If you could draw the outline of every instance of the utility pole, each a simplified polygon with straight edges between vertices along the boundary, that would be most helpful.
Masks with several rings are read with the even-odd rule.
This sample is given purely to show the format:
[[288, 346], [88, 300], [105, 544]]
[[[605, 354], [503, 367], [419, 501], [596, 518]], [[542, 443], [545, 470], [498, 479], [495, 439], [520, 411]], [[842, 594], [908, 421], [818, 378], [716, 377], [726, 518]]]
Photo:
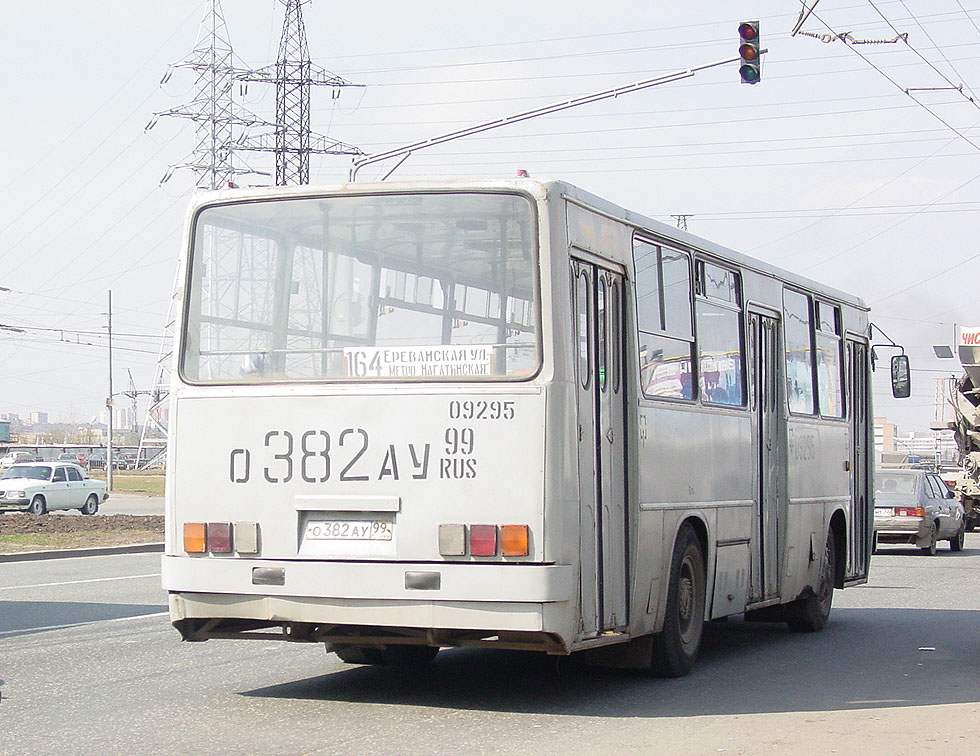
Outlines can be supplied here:
[[112, 297], [111, 290], [108, 290], [108, 397], [106, 401], [106, 406], [108, 414], [107, 433], [106, 471], [107, 479], [107, 490], [111, 491], [113, 487], [112, 449], [113, 423], [113, 385], [112, 344]]

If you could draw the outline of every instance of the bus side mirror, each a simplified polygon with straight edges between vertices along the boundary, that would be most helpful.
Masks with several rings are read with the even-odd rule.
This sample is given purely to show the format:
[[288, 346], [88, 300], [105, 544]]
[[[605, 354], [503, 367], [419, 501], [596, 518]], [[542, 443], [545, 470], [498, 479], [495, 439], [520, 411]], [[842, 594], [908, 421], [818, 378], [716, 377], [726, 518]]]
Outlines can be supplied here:
[[910, 369], [908, 355], [896, 355], [891, 358], [891, 375], [892, 393], [894, 398], [908, 398], [911, 392], [910, 379]]

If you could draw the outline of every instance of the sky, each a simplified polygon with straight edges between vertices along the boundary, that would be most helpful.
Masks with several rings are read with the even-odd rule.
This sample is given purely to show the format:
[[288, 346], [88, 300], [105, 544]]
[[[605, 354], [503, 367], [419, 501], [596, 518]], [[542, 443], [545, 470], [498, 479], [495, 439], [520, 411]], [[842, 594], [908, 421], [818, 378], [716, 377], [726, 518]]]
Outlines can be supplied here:
[[[314, 0], [302, 7], [312, 61], [362, 87], [313, 90], [312, 129], [370, 154], [510, 114], [735, 56], [739, 21], [759, 19], [765, 54], [761, 84], [741, 85], [735, 63], [702, 71], [694, 77], [463, 139], [414, 155], [392, 176], [397, 179], [511, 177], [521, 168], [535, 178], [561, 178], [627, 208], [667, 222], [682, 214], [695, 234], [859, 296], [871, 305], [877, 343], [899, 342], [912, 360], [913, 397], [899, 401], [890, 397], [885, 348], [874, 381], [875, 414], [898, 424], [900, 432], [925, 431], [935, 418], [937, 380], [959, 372], [956, 362], [934, 358], [932, 344], [951, 344], [955, 325], [979, 325], [980, 247], [974, 229], [980, 202], [980, 55], [980, 0], [821, 0], [794, 36], [802, 5], [796, 0], [773, 2], [628, 0], [461, 3], [456, 0], [332, 2]], [[9, 5], [0, 35], [6, 117], [0, 120], [4, 159], [0, 165], [0, 413], [46, 412], [52, 422], [87, 422], [103, 409], [109, 389], [107, 337], [109, 291], [112, 297], [113, 392], [151, 389], [168, 315], [185, 214], [195, 181], [187, 170], [160, 184], [169, 167], [186, 161], [194, 146], [191, 122], [167, 117], [145, 131], [154, 114], [191, 102], [193, 74], [180, 68], [161, 86], [167, 67], [188, 58], [197, 39], [208, 0], [171, 0], [167, 3], [51, 0]], [[276, 0], [223, 0], [223, 11], [238, 66], [254, 69], [275, 62], [284, 6]], [[351, 166], [348, 156], [314, 156], [310, 183], [343, 183]], [[274, 111], [274, 88], [254, 83], [235, 96], [243, 108], [270, 120]], [[359, 179], [379, 178], [390, 164], [365, 167]], [[248, 165], [268, 172], [272, 163], [252, 153]], [[259, 186], [270, 180], [255, 174], [238, 183]]]

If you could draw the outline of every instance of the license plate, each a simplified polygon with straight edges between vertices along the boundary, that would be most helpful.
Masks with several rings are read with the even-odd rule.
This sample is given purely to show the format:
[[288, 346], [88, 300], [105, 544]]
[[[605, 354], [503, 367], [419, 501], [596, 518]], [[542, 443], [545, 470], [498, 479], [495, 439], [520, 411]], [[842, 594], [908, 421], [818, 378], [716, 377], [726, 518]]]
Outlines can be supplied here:
[[895, 514], [893, 508], [876, 507], [873, 514], [877, 517], [891, 517]]
[[309, 540], [344, 541], [391, 541], [393, 536], [393, 521], [381, 520], [362, 521], [356, 520], [336, 520], [334, 521], [312, 521], [307, 523], [305, 537]]

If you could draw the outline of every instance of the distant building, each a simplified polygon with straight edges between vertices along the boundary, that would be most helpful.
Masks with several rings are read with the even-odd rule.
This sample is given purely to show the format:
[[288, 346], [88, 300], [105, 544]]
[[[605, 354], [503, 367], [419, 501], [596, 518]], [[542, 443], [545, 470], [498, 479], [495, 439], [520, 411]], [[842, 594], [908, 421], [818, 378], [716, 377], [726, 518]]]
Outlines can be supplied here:
[[49, 424], [48, 413], [35, 411], [28, 413], [25, 424], [31, 426], [36, 425]]
[[10, 430], [11, 426], [11, 422], [7, 420], [0, 420], [0, 442], [9, 442], [11, 439], [11, 434]]
[[[115, 431], [123, 430], [128, 431], [134, 429], [134, 416], [131, 406], [118, 406], [113, 408], [112, 421], [113, 419], [113, 427]], [[102, 425], [108, 425], [108, 408], [102, 411], [99, 419]]]
[[874, 418], [874, 440], [875, 450], [880, 453], [883, 452], [889, 453], [897, 451], [895, 443], [895, 438], [897, 434], [897, 425], [888, 422], [886, 418], [880, 417]]
[[910, 433], [906, 436], [899, 436], [895, 438], [896, 451], [904, 452], [911, 457], [918, 457], [924, 460], [934, 460], [940, 464], [955, 464], [958, 458], [958, 452], [953, 432], [949, 430]]

